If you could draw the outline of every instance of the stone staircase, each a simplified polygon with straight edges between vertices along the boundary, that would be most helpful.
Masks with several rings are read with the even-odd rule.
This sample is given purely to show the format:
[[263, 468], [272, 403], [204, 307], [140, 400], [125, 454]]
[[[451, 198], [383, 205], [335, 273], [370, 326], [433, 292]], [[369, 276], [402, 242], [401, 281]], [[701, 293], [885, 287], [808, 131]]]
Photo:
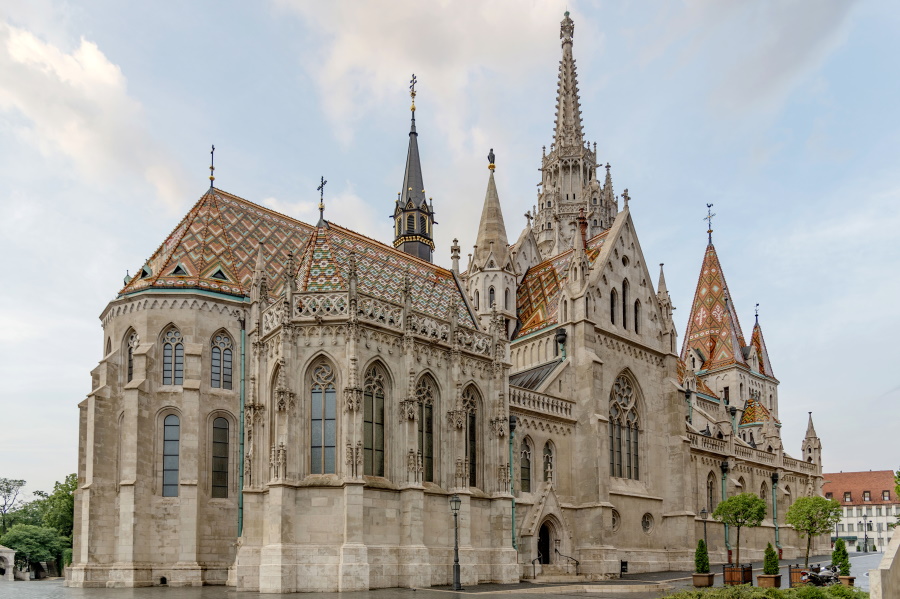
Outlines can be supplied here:
[[[578, 574], [576, 576], [574, 564], [562, 564], [548, 564], [538, 565], [537, 570], [537, 577], [527, 577], [525, 581], [537, 584], [572, 583], [585, 582], [590, 580], [589, 576]], [[532, 576], [533, 571], [529, 566], [527, 576]]]

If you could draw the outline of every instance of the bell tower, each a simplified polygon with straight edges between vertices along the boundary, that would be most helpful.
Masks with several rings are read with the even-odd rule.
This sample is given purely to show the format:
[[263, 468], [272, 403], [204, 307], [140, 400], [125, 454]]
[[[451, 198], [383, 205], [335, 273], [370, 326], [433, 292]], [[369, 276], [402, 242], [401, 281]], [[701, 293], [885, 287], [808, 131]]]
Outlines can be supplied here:
[[411, 121], [407, 159], [402, 188], [397, 197], [393, 216], [395, 232], [394, 247], [431, 263], [434, 248], [433, 235], [434, 216], [433, 203], [426, 198], [419, 155], [415, 117], [416, 78], [414, 74], [410, 80], [411, 110]]

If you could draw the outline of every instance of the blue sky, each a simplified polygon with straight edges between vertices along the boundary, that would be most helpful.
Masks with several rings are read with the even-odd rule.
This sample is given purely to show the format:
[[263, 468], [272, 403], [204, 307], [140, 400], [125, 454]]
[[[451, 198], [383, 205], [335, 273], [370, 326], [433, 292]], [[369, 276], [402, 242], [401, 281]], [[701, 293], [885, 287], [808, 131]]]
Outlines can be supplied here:
[[216, 186], [301, 219], [314, 220], [319, 176], [328, 178], [326, 218], [387, 242], [392, 237], [388, 215], [401, 184], [409, 119], [408, 79], [418, 75], [417, 121], [426, 189], [438, 213], [436, 262], [448, 266], [452, 238], [471, 249], [487, 181], [486, 154], [493, 147], [497, 157], [496, 178], [510, 238], [515, 240], [536, 197], [541, 146], [551, 143], [562, 11], [571, 10], [586, 136], [611, 165], [615, 190], [630, 189], [632, 212], [648, 264], [664, 262], [682, 336], [706, 243], [705, 204], [714, 203], [714, 239], [745, 333], [749, 337], [757, 301], [780, 392], [785, 448], [797, 455], [810, 410], [823, 441], [826, 470], [886, 469], [900, 466], [889, 428], [900, 422], [900, 377], [896, 363], [900, 201], [900, 36], [900, 10], [890, 2], [759, 1], [656, 2], [495, 1], [256, 2], [132, 3], [5, 0], [0, 11], [0, 239], [7, 275], [0, 298], [1, 454], [7, 456], [0, 476], [27, 479], [29, 490], [44, 489], [76, 468], [77, 405], [90, 390], [90, 374], [104, 349], [98, 314], [119, 289], [126, 270], [137, 270], [207, 187], [209, 145], [216, 143]]

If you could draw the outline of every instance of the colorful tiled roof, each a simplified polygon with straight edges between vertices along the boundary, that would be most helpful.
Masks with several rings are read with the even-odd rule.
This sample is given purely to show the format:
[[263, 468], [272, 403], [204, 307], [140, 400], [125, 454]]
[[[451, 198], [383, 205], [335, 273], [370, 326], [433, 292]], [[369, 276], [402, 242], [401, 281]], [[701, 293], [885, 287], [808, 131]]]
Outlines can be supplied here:
[[[559, 293], [568, 276], [568, 267], [575, 250], [570, 249], [531, 268], [527, 271], [518, 289], [517, 298], [517, 314], [521, 327], [516, 337], [521, 337], [554, 325], [558, 323]], [[592, 264], [599, 254], [609, 232], [607, 229], [587, 242], [586, 255]]]
[[[412, 308], [436, 318], [447, 319], [449, 305], [456, 304], [458, 321], [461, 325], [477, 328], [452, 272], [332, 223], [318, 228], [277, 213], [218, 189], [212, 189], [203, 195], [147, 262], [150, 274], [142, 278], [139, 272], [119, 293], [125, 294], [152, 289], [199, 289], [238, 296], [248, 296], [260, 241], [262, 241], [266, 272], [273, 298], [283, 294], [289, 252], [293, 252], [298, 292], [347, 290], [350, 255], [356, 253], [358, 267], [359, 291], [400, 304], [404, 278], [409, 277]], [[228, 280], [210, 276], [220, 271]]]
[[298, 292], [333, 291], [346, 290], [349, 277], [351, 255], [356, 255], [359, 292], [401, 304], [404, 277], [409, 279], [412, 308], [436, 318], [446, 319], [450, 305], [456, 304], [458, 323], [471, 328], [477, 328], [451, 271], [427, 262], [404, 252], [329, 222], [327, 226], [319, 227], [309, 240], [301, 255], [296, 279]]
[[[844, 505], [875, 505], [896, 504], [900, 503], [895, 487], [894, 472], [890, 470], [875, 471], [827, 473], [823, 474], [824, 483], [823, 492], [832, 494], [832, 498]], [[870, 491], [870, 501], [864, 501], [864, 491]], [[850, 501], [844, 501], [844, 495], [847, 491], [851, 493]], [[884, 491], [888, 491], [888, 499], [884, 501], [883, 496]]]
[[775, 378], [760, 325], [756, 321], [751, 338], [751, 344], [758, 357], [760, 371], [765, 375], [769, 377]]
[[705, 358], [703, 369], [707, 370], [736, 363], [747, 366], [742, 349], [746, 345], [733, 305], [728, 295], [728, 288], [714, 246], [710, 243], [707, 248], [696, 290], [681, 355], [682, 360], [686, 360], [690, 349], [698, 349]]
[[[143, 268], [138, 270], [134, 278], [125, 285], [120, 295], [148, 289], [201, 289], [239, 296], [248, 296], [259, 241], [263, 241], [266, 260], [266, 271], [273, 293], [280, 294], [283, 284], [288, 252], [298, 252], [306, 243], [315, 229], [309, 225], [282, 215], [220, 190], [213, 188], [203, 195], [146, 263], [150, 274], [142, 275]], [[227, 280], [215, 277], [220, 269]]]
[[[720, 399], [718, 395], [707, 385], [703, 379], [695, 377], [696, 389], [697, 392], [711, 397], [716, 399]], [[685, 363], [680, 359], [677, 364], [677, 376], [679, 384], [683, 385], [685, 376], [688, 372], [688, 369]]]
[[746, 402], [743, 414], [739, 425], [745, 425], [760, 424], [766, 422], [772, 421], [780, 425], [780, 421], [772, 416], [768, 409], [755, 397], [751, 396]]

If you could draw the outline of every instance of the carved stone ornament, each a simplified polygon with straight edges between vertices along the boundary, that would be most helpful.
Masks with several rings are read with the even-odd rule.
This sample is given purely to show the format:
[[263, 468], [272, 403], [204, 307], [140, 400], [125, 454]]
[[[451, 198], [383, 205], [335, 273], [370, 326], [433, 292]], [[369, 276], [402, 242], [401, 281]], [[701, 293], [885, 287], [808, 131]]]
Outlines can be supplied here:
[[506, 433], [506, 418], [502, 416], [498, 416], [490, 420], [490, 428], [492, 437], [503, 438]]
[[401, 423], [405, 421], [416, 421], [418, 418], [418, 401], [415, 399], [409, 399], [399, 402], [399, 420]]
[[466, 412], [463, 410], [451, 410], [447, 412], [448, 420], [448, 424], [453, 428], [460, 429], [464, 428]]
[[344, 390], [344, 411], [351, 413], [359, 411], [361, 405], [363, 390], [359, 388], [346, 387]]

